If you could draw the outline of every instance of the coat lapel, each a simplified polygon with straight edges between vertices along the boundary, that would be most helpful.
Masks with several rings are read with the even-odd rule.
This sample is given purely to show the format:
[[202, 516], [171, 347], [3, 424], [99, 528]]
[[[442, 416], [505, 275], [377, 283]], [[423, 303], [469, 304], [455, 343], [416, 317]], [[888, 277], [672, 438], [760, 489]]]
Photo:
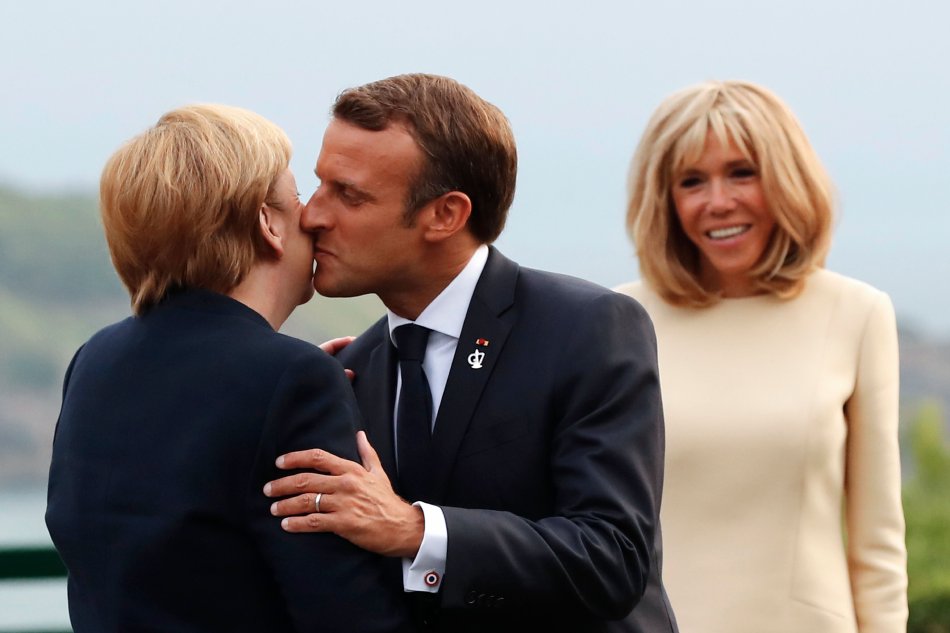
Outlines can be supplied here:
[[388, 329], [383, 327], [383, 336], [380, 342], [372, 351], [364, 371], [365, 377], [357, 376], [358, 384], [354, 385], [357, 395], [367, 434], [379, 457], [385, 471], [395, 486], [397, 473], [393, 437], [394, 427], [393, 416], [395, 392], [395, 354], [388, 336]]
[[[510, 310], [514, 300], [514, 293], [519, 267], [492, 248], [474, 293], [463, 325], [436, 421], [433, 437], [433, 471], [432, 500], [437, 503], [444, 497], [458, 452], [483, 391], [502, 352], [514, 321], [514, 311]], [[480, 368], [472, 368], [468, 357], [477, 350], [484, 353]], [[488, 346], [475, 343], [480, 339], [487, 340]]]

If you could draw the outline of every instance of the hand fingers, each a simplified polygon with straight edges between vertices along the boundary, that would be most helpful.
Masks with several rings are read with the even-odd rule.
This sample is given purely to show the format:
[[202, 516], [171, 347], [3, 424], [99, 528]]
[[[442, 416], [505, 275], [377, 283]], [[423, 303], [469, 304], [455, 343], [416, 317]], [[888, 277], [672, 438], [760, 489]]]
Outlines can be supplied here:
[[311, 532], [333, 532], [339, 523], [333, 515], [321, 513], [314, 513], [304, 516], [295, 516], [287, 517], [281, 520], [281, 526], [285, 531], [298, 533]]
[[340, 351], [349, 345], [356, 338], [352, 336], [345, 336], [347, 337], [334, 338], [319, 345], [320, 349], [331, 356], [335, 356]]
[[370, 443], [364, 431], [358, 431], [356, 440], [359, 454], [363, 467], [368, 471], [373, 472], [378, 471], [382, 472], [381, 463], [377, 453]]
[[264, 495], [270, 497], [281, 497], [306, 493], [330, 492], [336, 489], [335, 477], [311, 473], [299, 473], [268, 482], [264, 487]]
[[295, 469], [303, 469], [314, 470], [335, 475], [353, 472], [359, 465], [349, 460], [341, 458], [320, 449], [310, 449], [288, 453], [277, 458], [276, 463], [277, 467], [284, 470]]
[[[286, 516], [305, 515], [315, 513], [326, 513], [334, 511], [333, 495], [328, 493], [319, 493], [315, 494], [307, 493], [285, 499], [275, 502], [271, 505], [270, 511], [273, 516]], [[316, 502], [317, 494], [320, 494], [319, 512], [317, 511]]]

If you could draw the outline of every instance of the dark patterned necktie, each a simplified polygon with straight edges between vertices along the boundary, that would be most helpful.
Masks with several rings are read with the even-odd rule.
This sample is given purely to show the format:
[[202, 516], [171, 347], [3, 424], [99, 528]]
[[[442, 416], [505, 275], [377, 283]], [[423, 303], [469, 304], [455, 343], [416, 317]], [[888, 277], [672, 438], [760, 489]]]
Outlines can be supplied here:
[[396, 327], [393, 333], [396, 344], [402, 382], [397, 407], [397, 452], [399, 493], [410, 502], [423, 499], [431, 469], [429, 453], [431, 440], [432, 401], [429, 385], [422, 366], [430, 329], [413, 324]]

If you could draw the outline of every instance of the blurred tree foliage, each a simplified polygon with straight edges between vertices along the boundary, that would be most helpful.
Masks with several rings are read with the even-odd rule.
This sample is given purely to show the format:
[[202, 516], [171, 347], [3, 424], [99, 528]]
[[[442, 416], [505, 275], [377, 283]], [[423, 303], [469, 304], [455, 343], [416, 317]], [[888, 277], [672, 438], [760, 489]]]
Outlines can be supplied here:
[[950, 450], [945, 433], [944, 415], [937, 403], [928, 403], [921, 406], [905, 429], [903, 441], [910, 447], [913, 458], [913, 473], [904, 484], [904, 506], [907, 525], [907, 535], [910, 615], [907, 633], [950, 633]]

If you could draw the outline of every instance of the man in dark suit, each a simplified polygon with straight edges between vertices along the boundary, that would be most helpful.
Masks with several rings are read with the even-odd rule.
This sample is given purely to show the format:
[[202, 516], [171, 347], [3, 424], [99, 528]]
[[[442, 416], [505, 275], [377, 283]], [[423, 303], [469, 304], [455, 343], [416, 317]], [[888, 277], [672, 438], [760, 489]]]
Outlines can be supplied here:
[[290, 143], [281, 130], [258, 115], [235, 108], [205, 105], [181, 108], [164, 115], [157, 125], [123, 146], [107, 164], [102, 177], [101, 200], [105, 230], [116, 269], [131, 294], [135, 316], [105, 328], [90, 339], [75, 356], [67, 373], [51, 463], [46, 520], [53, 540], [68, 569], [69, 612], [76, 633], [335, 631], [403, 631], [408, 627], [408, 613], [400, 594], [387, 578], [387, 561], [332, 534], [289, 535], [269, 515], [260, 488], [279, 473], [273, 461], [282, 452], [320, 445], [344, 458], [357, 459], [358, 408], [339, 364], [312, 345], [275, 332], [293, 309], [313, 295], [311, 239], [299, 227], [302, 205], [289, 169]]
[[356, 371], [353, 385], [369, 434], [359, 438], [363, 467], [318, 449], [284, 456], [282, 466], [320, 470], [271, 482], [265, 492], [272, 496], [297, 495], [272, 507], [289, 531], [332, 531], [367, 549], [403, 559], [403, 581], [421, 625], [445, 631], [675, 631], [675, 623], [660, 580], [659, 515], [663, 461], [663, 429], [654, 334], [647, 315], [635, 301], [581, 280], [522, 268], [488, 245], [500, 234], [513, 197], [517, 164], [513, 137], [504, 114], [463, 86], [445, 77], [406, 74], [343, 92], [336, 102], [315, 171], [322, 182], [309, 203], [301, 224], [314, 235], [318, 266], [313, 284], [324, 296], [378, 294], [389, 313], [338, 355], [343, 365]]

